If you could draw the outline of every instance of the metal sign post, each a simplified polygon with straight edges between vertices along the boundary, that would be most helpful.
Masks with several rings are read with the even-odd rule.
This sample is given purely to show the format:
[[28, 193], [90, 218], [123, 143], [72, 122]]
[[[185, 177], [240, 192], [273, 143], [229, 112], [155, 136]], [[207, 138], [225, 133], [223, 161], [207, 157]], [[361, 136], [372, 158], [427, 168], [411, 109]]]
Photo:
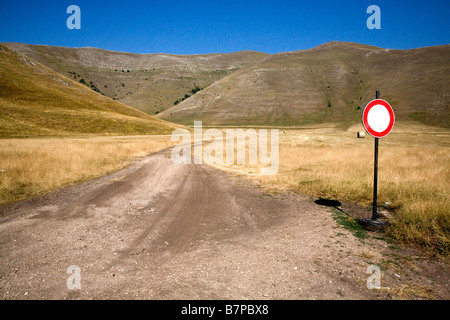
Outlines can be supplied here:
[[[372, 220], [376, 220], [377, 218], [377, 190], [378, 170], [378, 152], [379, 138], [375, 136], [375, 141], [374, 162], [374, 178], [373, 199], [373, 205]], [[376, 91], [376, 99], [379, 99], [380, 93], [379, 91]]]

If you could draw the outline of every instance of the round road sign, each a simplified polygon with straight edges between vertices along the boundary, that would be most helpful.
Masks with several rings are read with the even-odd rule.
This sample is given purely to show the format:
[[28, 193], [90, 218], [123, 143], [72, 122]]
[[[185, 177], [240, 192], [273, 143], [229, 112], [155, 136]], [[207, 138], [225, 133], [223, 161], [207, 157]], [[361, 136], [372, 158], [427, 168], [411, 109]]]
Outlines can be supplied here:
[[389, 134], [393, 127], [395, 120], [395, 116], [392, 108], [389, 103], [384, 100], [380, 99], [375, 99], [368, 103], [363, 112], [362, 119], [363, 125], [366, 131], [371, 135], [376, 138], [380, 138], [384, 137]]

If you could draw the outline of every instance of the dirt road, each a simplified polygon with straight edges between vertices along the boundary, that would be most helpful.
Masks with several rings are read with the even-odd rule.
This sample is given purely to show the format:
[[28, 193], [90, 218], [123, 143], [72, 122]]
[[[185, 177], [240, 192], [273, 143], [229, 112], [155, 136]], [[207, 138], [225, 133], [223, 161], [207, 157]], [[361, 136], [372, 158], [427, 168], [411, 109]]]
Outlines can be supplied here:
[[[0, 208], [0, 297], [4, 299], [272, 299], [369, 299], [406, 297], [398, 288], [420, 295], [419, 289], [424, 291], [421, 297], [448, 298], [448, 269], [446, 265], [417, 258], [412, 260], [396, 259], [396, 267], [386, 262], [386, 257], [400, 252], [384, 241], [372, 238], [361, 241], [335, 223], [329, 208], [317, 205], [311, 198], [288, 193], [273, 195], [267, 194], [244, 178], [232, 175], [204, 165], [176, 165], [171, 162], [168, 150], [135, 162], [125, 170], [76, 186], [63, 189], [44, 197], [25, 201]], [[367, 290], [367, 267], [374, 262], [382, 266], [381, 290]], [[73, 265], [80, 267], [80, 290], [68, 290], [67, 285], [67, 268]]]

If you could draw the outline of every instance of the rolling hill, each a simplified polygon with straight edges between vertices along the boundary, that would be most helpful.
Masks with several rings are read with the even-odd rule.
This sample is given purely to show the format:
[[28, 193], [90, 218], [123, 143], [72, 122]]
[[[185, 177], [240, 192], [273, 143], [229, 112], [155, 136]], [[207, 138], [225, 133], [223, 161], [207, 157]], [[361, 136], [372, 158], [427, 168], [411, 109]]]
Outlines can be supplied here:
[[170, 134], [174, 129], [173, 125], [103, 96], [89, 89], [84, 85], [67, 78], [31, 59], [0, 44], [0, 138], [40, 136], [60, 136], [93, 134], [102, 135]]
[[346, 126], [360, 121], [362, 110], [369, 101], [375, 98], [375, 91], [380, 89], [382, 98], [390, 102], [395, 109], [397, 120], [416, 120], [426, 124], [449, 127], [450, 81], [450, 46], [429, 47], [411, 50], [390, 50], [351, 43], [332, 42], [309, 50], [276, 54], [248, 67], [242, 69], [219, 81], [192, 97], [160, 114], [161, 118], [175, 122], [188, 124], [196, 120], [203, 120], [205, 125], [269, 125], [286, 126], [323, 123], [335, 123]]
[[110, 51], [94, 48], [71, 48], [13, 43], [5, 43], [8, 47], [17, 51], [76, 81], [84, 82], [91, 88], [113, 99], [152, 115], [160, 112], [174, 105], [174, 101], [181, 101], [187, 95], [192, 95], [192, 90], [205, 88], [228, 75], [241, 68], [260, 60], [268, 55], [263, 53], [247, 51], [225, 54], [190, 55], [185, 56], [166, 54], [135, 54]]
[[367, 103], [374, 98], [376, 89], [381, 91], [381, 98], [388, 100], [394, 108], [397, 120], [415, 120], [428, 125], [450, 127], [449, 115], [450, 45], [404, 50], [393, 50], [346, 42], [330, 42], [312, 49], [268, 55], [263, 53], [248, 51], [226, 54], [216, 54], [181, 56], [165, 54], [130, 54], [91, 48], [67, 48], [10, 43], [7, 46], [86, 86], [111, 98], [167, 121], [191, 125], [194, 120], [201, 120], [208, 126], [229, 125], [250, 125], [295, 126], [322, 123], [331, 123], [346, 127], [360, 121], [362, 110]]

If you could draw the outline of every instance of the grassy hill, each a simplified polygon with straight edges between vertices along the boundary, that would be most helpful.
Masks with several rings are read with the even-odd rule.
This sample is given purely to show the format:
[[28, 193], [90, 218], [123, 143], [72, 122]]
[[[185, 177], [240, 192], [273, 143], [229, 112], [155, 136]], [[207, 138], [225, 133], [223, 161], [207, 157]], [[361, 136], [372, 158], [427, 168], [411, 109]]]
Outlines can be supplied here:
[[361, 121], [362, 110], [369, 101], [375, 98], [375, 91], [380, 89], [382, 98], [390, 102], [399, 120], [416, 120], [425, 124], [449, 127], [450, 84], [450, 45], [409, 50], [390, 50], [351, 43], [332, 42], [309, 50], [276, 54], [268, 57], [257, 63], [242, 69], [219, 81], [178, 105], [158, 115], [163, 119], [184, 124], [191, 124], [195, 120], [202, 120], [207, 125], [269, 125], [286, 126], [325, 123], [336, 123], [344, 127]]
[[392, 50], [346, 42], [330, 42], [312, 49], [271, 55], [249, 51], [226, 54], [193, 55], [185, 56], [162, 54], [131, 54], [91, 48], [68, 48], [9, 43], [7, 46], [90, 88], [116, 100], [167, 121], [191, 125], [194, 120], [203, 120], [205, 125], [258, 125], [291, 126], [331, 123], [344, 127], [360, 122], [362, 110], [367, 103], [374, 98], [376, 90], [380, 90], [382, 98], [390, 102], [394, 108], [397, 120], [415, 120], [428, 125], [450, 127], [449, 115], [450, 45], [406, 50]]
[[173, 106], [176, 100], [181, 102], [185, 95], [192, 95], [192, 90], [205, 88], [219, 80], [246, 66], [261, 60], [269, 55], [260, 52], [246, 51], [227, 54], [187, 55], [155, 54], [135, 54], [110, 51], [93, 48], [71, 48], [13, 43], [6, 43], [8, 47], [15, 50], [76, 81], [85, 82], [87, 86], [113, 99], [147, 113], [153, 115]]
[[76, 82], [57, 73], [31, 59], [0, 44], [0, 138], [40, 136], [58, 136], [95, 134], [104, 135], [169, 134], [175, 129], [172, 125], [105, 97], [89, 89], [83, 84]]

